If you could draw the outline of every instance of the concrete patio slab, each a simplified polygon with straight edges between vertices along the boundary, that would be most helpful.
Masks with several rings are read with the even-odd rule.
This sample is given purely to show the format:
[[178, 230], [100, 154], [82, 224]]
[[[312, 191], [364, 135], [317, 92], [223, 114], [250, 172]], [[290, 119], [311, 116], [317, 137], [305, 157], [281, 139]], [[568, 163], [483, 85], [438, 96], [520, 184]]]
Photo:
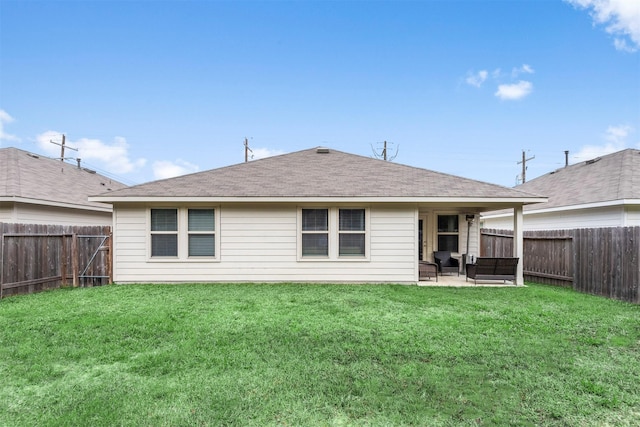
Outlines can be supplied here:
[[466, 276], [462, 274], [458, 276], [454, 274], [446, 274], [442, 275], [438, 275], [438, 280], [436, 281], [435, 277], [428, 279], [421, 280], [418, 282], [418, 286], [429, 286], [452, 287], [525, 287], [523, 286], [517, 286], [513, 281], [491, 280], [480, 280], [475, 283], [473, 279], [465, 280]]

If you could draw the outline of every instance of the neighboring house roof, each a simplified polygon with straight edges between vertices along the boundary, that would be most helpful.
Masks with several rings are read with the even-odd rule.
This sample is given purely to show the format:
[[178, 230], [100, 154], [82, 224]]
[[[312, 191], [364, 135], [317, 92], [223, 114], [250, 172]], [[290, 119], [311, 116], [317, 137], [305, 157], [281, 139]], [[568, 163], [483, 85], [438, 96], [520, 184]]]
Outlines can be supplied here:
[[1, 148], [0, 153], [0, 202], [17, 202], [100, 211], [111, 211], [111, 206], [88, 200], [89, 195], [125, 188], [126, 185], [94, 172], [62, 161], [37, 155], [15, 148]]
[[185, 201], [201, 198], [209, 200], [271, 200], [276, 199], [280, 201], [301, 200], [350, 199], [382, 200], [448, 202], [454, 200], [480, 203], [489, 200], [511, 203], [534, 203], [545, 199], [518, 190], [428, 170], [318, 147], [292, 153], [253, 161], [130, 187], [98, 196], [91, 199], [112, 202], [171, 199]]
[[[549, 198], [547, 202], [525, 207], [524, 211], [534, 211], [582, 206], [593, 206], [617, 204], [640, 204], [640, 150], [634, 149], [627, 149], [562, 168], [515, 187], [520, 190], [535, 194], [543, 194]], [[499, 214], [495, 212], [489, 214]]]

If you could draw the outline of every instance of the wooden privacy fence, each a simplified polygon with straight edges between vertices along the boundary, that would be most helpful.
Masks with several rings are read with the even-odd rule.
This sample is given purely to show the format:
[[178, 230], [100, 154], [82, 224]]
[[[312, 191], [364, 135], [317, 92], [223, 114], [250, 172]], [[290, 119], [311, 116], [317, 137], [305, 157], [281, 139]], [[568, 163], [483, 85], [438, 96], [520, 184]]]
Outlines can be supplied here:
[[[599, 228], [564, 230], [534, 231], [525, 231], [523, 246], [523, 267], [525, 280], [561, 286], [569, 286], [578, 291], [636, 303], [640, 303], [640, 227], [618, 227], [614, 228]], [[481, 229], [481, 256], [512, 256], [513, 234], [512, 230]]]
[[73, 226], [0, 223], [0, 298], [11, 295], [27, 293], [64, 286], [92, 286], [106, 284], [112, 282], [111, 249], [111, 228], [107, 226]]

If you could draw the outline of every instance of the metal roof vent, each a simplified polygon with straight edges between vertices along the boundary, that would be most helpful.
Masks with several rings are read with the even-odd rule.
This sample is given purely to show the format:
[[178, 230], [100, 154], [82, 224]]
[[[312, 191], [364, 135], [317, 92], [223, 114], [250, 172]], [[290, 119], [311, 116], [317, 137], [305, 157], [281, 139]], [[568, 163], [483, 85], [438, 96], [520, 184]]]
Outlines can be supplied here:
[[316, 152], [319, 154], [324, 154], [329, 153], [329, 148], [323, 147], [317, 147]]
[[586, 161], [585, 164], [588, 165], [593, 164], [599, 161], [600, 159], [601, 161], [601, 157], [597, 157], [597, 158]]

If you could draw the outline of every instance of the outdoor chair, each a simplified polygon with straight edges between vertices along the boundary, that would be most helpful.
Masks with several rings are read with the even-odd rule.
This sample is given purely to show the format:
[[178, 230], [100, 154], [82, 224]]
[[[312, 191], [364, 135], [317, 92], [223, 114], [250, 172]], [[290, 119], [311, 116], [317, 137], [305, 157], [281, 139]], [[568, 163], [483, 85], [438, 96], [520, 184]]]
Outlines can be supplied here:
[[419, 280], [431, 279], [432, 275], [435, 276], [436, 282], [438, 281], [438, 269], [437, 264], [425, 261], [419, 261]]
[[459, 275], [459, 260], [452, 257], [450, 251], [434, 251], [434, 260], [438, 267], [439, 272], [442, 274], [446, 272], [455, 272]]

